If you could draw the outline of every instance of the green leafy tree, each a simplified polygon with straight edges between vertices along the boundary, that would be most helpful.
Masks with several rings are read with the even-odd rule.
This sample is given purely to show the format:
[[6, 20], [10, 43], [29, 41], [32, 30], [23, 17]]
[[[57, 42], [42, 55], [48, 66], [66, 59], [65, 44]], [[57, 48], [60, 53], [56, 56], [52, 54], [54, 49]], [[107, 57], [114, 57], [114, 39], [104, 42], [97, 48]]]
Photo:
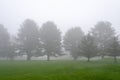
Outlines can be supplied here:
[[96, 45], [94, 37], [90, 34], [89, 34], [87, 35], [83, 38], [83, 39], [81, 43], [80, 50], [80, 51], [83, 56], [88, 58], [88, 62], [91, 60], [89, 59], [97, 55], [98, 51], [97, 45]]
[[65, 41], [63, 41], [64, 47], [65, 49], [70, 52], [71, 55], [74, 59], [75, 61], [78, 57], [79, 56], [80, 56], [79, 48], [78, 48], [84, 35], [84, 34], [80, 27], [74, 27], [76, 28], [72, 28], [67, 31], [65, 35], [63, 40]]
[[106, 21], [107, 22], [101, 21], [102, 22], [98, 22], [92, 30], [93, 31], [91, 31], [95, 39], [95, 43], [96, 41], [98, 48], [99, 46], [99, 52], [100, 50], [99, 55], [103, 56], [102, 57], [103, 59], [105, 55], [107, 55], [106, 51], [107, 47], [110, 43], [110, 39], [112, 39], [112, 38], [115, 34], [115, 32], [113, 28], [111, 26], [112, 24], [111, 23]]
[[43, 24], [41, 29], [40, 30], [40, 39], [41, 39], [44, 50], [44, 54], [47, 55], [47, 60], [49, 61], [50, 60], [50, 56], [57, 56], [61, 55], [61, 32], [60, 31], [54, 23], [50, 21], [47, 22]]
[[21, 26], [21, 28], [19, 30], [18, 37], [19, 45], [19, 49], [20, 49], [22, 53], [26, 53], [27, 57], [27, 60], [31, 60], [31, 58], [34, 54], [37, 49], [38, 49], [40, 44], [39, 39], [39, 30], [37, 24], [32, 20], [28, 19], [26, 20], [25, 20]]

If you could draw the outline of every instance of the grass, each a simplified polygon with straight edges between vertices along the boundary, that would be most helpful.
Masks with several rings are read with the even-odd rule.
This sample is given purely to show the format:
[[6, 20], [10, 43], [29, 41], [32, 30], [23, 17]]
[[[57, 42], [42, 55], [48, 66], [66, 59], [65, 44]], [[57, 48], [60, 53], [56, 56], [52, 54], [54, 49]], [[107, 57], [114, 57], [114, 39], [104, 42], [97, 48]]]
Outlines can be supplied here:
[[120, 59], [118, 63], [113, 63], [113, 61], [111, 60], [106, 59], [104, 60], [94, 61], [87, 63], [89, 62], [83, 61], [49, 61], [51, 62], [45, 61], [0, 61], [0, 80], [120, 80]]

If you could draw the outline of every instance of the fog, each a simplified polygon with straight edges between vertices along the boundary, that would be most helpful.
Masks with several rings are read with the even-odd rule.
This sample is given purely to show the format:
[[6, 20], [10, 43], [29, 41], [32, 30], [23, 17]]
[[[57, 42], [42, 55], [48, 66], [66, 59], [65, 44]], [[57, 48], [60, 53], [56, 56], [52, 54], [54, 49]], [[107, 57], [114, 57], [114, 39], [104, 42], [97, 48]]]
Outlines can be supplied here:
[[0, 0], [0, 80], [120, 80], [120, 22], [120, 0]]
[[51, 21], [55, 22], [55, 23], [60, 30], [64, 33], [65, 32], [70, 28], [72, 27], [79, 26], [86, 32], [92, 27], [99, 21], [108, 21], [112, 23], [112, 25], [117, 31], [118, 32], [120, 24], [120, 0], [0, 0], [0, 24], [3, 24], [8, 30], [11, 34], [16, 34], [17, 32], [17, 31], [24, 20], [28, 18], [35, 20], [40, 27], [45, 22], [50, 20]]

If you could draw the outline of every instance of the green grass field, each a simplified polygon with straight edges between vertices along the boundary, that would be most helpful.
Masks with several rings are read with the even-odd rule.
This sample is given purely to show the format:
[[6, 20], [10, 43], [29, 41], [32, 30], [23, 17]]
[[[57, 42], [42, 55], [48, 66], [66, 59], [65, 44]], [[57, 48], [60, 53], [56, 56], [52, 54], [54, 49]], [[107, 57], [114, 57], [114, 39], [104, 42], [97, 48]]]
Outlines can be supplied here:
[[94, 61], [87, 63], [89, 62], [83, 61], [48, 61], [50, 62], [46, 61], [0, 61], [0, 80], [120, 80], [120, 59], [118, 63], [113, 63], [113, 62], [111, 59], [110, 61], [106, 60], [100, 60], [98, 61]]

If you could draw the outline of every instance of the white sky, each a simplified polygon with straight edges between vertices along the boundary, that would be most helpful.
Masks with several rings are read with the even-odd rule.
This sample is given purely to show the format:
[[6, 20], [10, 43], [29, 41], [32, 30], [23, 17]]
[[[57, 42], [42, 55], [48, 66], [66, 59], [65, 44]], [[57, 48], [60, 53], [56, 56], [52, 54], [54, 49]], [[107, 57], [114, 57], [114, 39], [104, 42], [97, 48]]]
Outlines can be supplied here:
[[55, 22], [59, 29], [60, 28], [62, 32], [64, 32], [70, 28], [72, 27], [79, 26], [86, 32], [97, 23], [97, 22], [102, 20], [109, 21], [113, 24], [113, 27], [118, 31], [116, 32], [120, 32], [120, 0], [0, 0], [0, 24], [2, 24], [7, 28], [10, 33], [15, 34], [24, 20], [28, 18], [35, 20], [41, 28], [41, 25], [45, 22], [49, 20]]

